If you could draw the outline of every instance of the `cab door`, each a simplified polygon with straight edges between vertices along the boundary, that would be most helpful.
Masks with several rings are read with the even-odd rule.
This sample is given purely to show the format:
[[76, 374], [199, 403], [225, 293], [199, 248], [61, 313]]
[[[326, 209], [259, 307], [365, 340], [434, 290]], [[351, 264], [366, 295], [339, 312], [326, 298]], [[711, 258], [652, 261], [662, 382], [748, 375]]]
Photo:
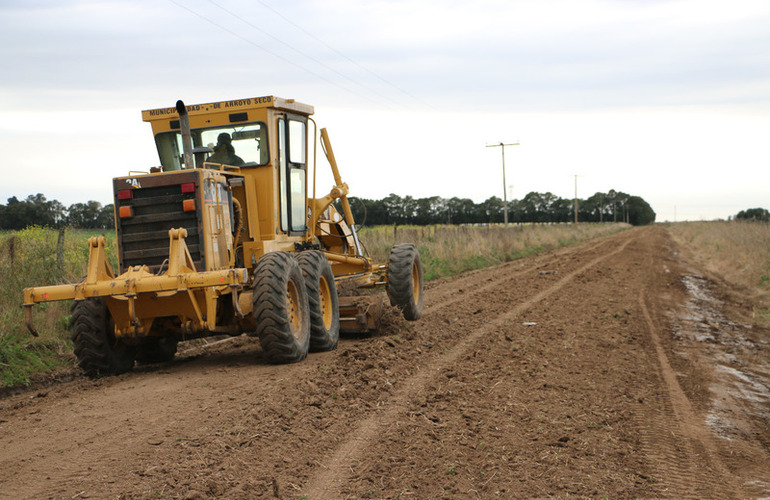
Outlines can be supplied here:
[[281, 231], [290, 235], [304, 235], [306, 231], [307, 215], [307, 117], [288, 114], [278, 119], [279, 165], [279, 203]]

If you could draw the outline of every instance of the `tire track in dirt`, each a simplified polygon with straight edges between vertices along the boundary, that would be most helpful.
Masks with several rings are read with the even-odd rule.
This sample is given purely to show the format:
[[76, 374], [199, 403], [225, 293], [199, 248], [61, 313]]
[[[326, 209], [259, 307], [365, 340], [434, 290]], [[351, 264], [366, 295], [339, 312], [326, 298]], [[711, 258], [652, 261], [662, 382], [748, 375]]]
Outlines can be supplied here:
[[[656, 461], [668, 487], [664, 498], [688, 498], [697, 499], [707, 497], [715, 498], [714, 492], [730, 490], [729, 496], [716, 498], [746, 498], [745, 494], [735, 482], [732, 475], [720, 458], [719, 450], [711, 433], [702, 418], [697, 415], [690, 401], [680, 385], [662, 344], [661, 338], [647, 304], [646, 290], [641, 289], [638, 300], [655, 353], [659, 377], [663, 381], [666, 392], [660, 396], [664, 412], [655, 411], [659, 405], [649, 406], [638, 417], [645, 453]], [[700, 460], [691, 460], [696, 456]]]
[[[516, 305], [510, 310], [488, 321], [457, 342], [449, 352], [435, 359], [404, 382], [400, 389], [391, 397], [385, 408], [378, 410], [349, 433], [348, 437], [337, 446], [336, 450], [322, 466], [320, 471], [310, 478], [303, 490], [308, 493], [309, 500], [320, 500], [341, 498], [340, 486], [344, 484], [354, 466], [370, 443], [378, 436], [379, 431], [396, 419], [398, 414], [407, 411], [410, 396], [422, 389], [443, 370], [454, 363], [462, 356], [479, 340], [560, 290], [576, 277], [609, 258], [623, 251], [635, 238], [625, 237], [625, 241], [601, 255], [571, 271], [527, 300]], [[491, 282], [474, 291], [473, 296], [482, 293], [511, 279], [510, 274], [504, 274], [503, 278]], [[610, 243], [606, 241], [578, 249], [579, 254], [589, 254], [604, 246], [613, 246], [617, 239], [612, 239]], [[459, 297], [441, 301], [430, 308], [431, 311], [449, 306], [460, 300], [467, 300], [468, 296], [464, 295]], [[552, 254], [550, 260], [559, 259]], [[532, 272], [532, 268], [524, 272]]]
[[[393, 322], [381, 335], [342, 340], [338, 351], [315, 354], [299, 365], [269, 366], [256, 342], [241, 336], [183, 356], [174, 362], [99, 381], [81, 378], [46, 391], [37, 390], [0, 400], [0, 464], [6, 472], [0, 480], [0, 498], [299, 498], [304, 491], [333, 498], [562, 498], [754, 498], [767, 496], [766, 489], [751, 484], [766, 476], [767, 418], [746, 414], [758, 426], [722, 439], [707, 420], [715, 397], [710, 391], [714, 362], [702, 351], [712, 345], [694, 341], [686, 352], [674, 319], [687, 294], [679, 276], [685, 262], [669, 251], [665, 228], [640, 228], [427, 285], [425, 319], [412, 325], [390, 310]], [[674, 376], [670, 381], [686, 399], [675, 403], [663, 375], [653, 332]], [[766, 347], [744, 357], [748, 366], [764, 366]], [[769, 346], [770, 330], [753, 330], [757, 341]], [[680, 413], [688, 413], [700, 428], [690, 429]], [[703, 443], [703, 426], [715, 433]]]

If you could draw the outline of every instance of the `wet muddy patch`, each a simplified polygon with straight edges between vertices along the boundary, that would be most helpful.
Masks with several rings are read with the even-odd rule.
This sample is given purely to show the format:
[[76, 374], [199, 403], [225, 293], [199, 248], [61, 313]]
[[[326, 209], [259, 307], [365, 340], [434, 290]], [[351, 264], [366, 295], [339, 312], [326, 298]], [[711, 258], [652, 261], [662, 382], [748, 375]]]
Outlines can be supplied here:
[[686, 274], [680, 279], [689, 296], [683, 309], [675, 313], [672, 319], [674, 339], [678, 341], [678, 355], [687, 358], [699, 357], [713, 368], [712, 381], [709, 388], [711, 399], [706, 421], [710, 428], [720, 437], [730, 440], [755, 434], [757, 427], [767, 427], [770, 423], [770, 352], [767, 341], [767, 332], [749, 325], [734, 321], [725, 314], [725, 305], [716, 292], [716, 285], [704, 276], [693, 274]]

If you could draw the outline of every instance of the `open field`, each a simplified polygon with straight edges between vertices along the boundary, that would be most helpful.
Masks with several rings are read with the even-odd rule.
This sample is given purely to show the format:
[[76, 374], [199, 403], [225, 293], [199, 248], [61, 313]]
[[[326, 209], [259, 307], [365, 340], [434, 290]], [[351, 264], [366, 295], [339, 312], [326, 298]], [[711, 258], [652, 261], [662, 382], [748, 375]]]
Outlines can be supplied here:
[[428, 498], [766, 498], [770, 492], [770, 330], [752, 320], [753, 297], [703, 267], [696, 251], [677, 242], [668, 226], [637, 228], [429, 283], [423, 319], [406, 325], [392, 318], [388, 335], [343, 339], [336, 351], [312, 355], [302, 363], [274, 367], [266, 362], [257, 341], [243, 337], [182, 351], [176, 361], [93, 382], [82, 377], [0, 399], [0, 496], [11, 498], [278, 498], [289, 499]]
[[751, 299], [753, 319], [761, 322], [766, 326], [770, 325], [770, 224], [762, 222], [690, 222], [668, 225], [669, 230], [675, 240], [687, 255], [705, 270], [722, 278], [739, 289]]
[[[23, 314], [20, 306], [23, 287], [76, 282], [84, 275], [88, 257], [87, 239], [99, 232], [70, 229], [62, 233], [37, 227], [14, 233], [0, 233], [0, 276], [4, 276], [4, 287], [0, 289], [0, 387], [28, 383], [31, 375], [74, 365], [67, 327], [69, 319], [69, 302], [43, 304], [35, 308], [35, 323], [42, 337], [33, 340], [23, 325]], [[569, 225], [542, 225], [473, 227], [443, 226], [415, 227], [386, 227], [364, 228], [360, 234], [375, 262], [387, 262], [389, 250], [395, 243], [410, 242], [417, 244], [421, 251], [427, 280], [497, 264], [629, 228], [623, 224], [587, 224], [576, 227]], [[107, 232], [107, 253], [113, 268], [117, 269], [114, 232]]]

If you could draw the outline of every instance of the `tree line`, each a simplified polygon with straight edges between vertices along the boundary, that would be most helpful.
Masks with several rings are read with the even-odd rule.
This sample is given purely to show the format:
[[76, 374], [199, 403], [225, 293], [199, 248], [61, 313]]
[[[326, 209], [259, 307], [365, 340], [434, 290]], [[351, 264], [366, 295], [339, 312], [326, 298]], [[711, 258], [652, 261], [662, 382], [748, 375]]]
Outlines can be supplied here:
[[19, 230], [33, 225], [56, 228], [65, 227], [88, 229], [108, 229], [114, 227], [114, 216], [113, 203], [103, 206], [97, 201], [89, 201], [85, 203], [76, 203], [66, 207], [57, 200], [48, 200], [43, 194], [39, 193], [35, 195], [29, 195], [25, 200], [19, 200], [15, 196], [8, 199], [5, 205], [0, 204], [0, 229], [11, 230]]
[[[357, 198], [351, 200], [351, 209], [356, 222], [370, 226], [383, 225], [480, 224], [504, 223], [504, 201], [497, 197], [491, 197], [479, 204], [470, 199], [454, 197], [447, 199], [436, 196], [425, 198], [400, 197], [394, 193], [380, 200]], [[645, 225], [654, 223], [656, 215], [648, 203], [640, 197], [612, 190], [607, 193], [598, 192], [586, 199], [578, 199], [578, 222], [624, 222], [634, 225]], [[530, 192], [521, 200], [508, 201], [508, 221], [515, 223], [562, 223], [574, 221], [574, 199], [561, 198], [549, 192], [544, 193]]]
[[[436, 196], [426, 198], [400, 197], [394, 193], [380, 200], [359, 198], [351, 199], [351, 209], [358, 224], [376, 225], [488, 224], [504, 222], [504, 201], [497, 197], [491, 197], [479, 204], [470, 199], [454, 197], [448, 199]], [[112, 203], [105, 206], [94, 200], [83, 203], [76, 203], [66, 207], [57, 200], [48, 200], [43, 194], [39, 193], [21, 200], [11, 196], [5, 205], [0, 204], [0, 229], [17, 230], [33, 225], [57, 228], [66, 227], [89, 229], [109, 229], [114, 227], [114, 212]], [[653, 224], [656, 215], [648, 203], [640, 197], [611, 190], [607, 193], [597, 193], [586, 199], [578, 199], [578, 222], [625, 222], [635, 225]], [[530, 192], [521, 200], [508, 201], [508, 221], [514, 223], [534, 222], [539, 223], [559, 223], [574, 221], [574, 200], [561, 198], [549, 192], [544, 193]]]
[[[504, 203], [499, 197], [491, 197], [480, 203], [475, 203], [471, 199], [455, 197], [447, 199], [436, 196], [426, 198], [400, 197], [394, 193], [380, 200], [351, 197], [351, 209], [358, 224], [377, 225], [487, 224], [504, 222]], [[56, 228], [65, 227], [88, 229], [110, 229], [114, 227], [114, 215], [113, 204], [104, 205], [94, 200], [83, 203], [76, 203], [66, 207], [57, 200], [48, 200], [43, 194], [39, 193], [20, 200], [15, 196], [8, 199], [6, 205], [0, 204], [0, 230], [18, 230], [33, 225]], [[648, 203], [640, 197], [611, 190], [607, 193], [598, 192], [586, 199], [578, 199], [578, 221], [583, 222], [624, 222], [634, 225], [644, 225], [654, 223], [656, 215]], [[530, 192], [521, 200], [508, 201], [509, 222], [563, 223], [574, 221], [574, 199], [561, 198], [549, 192], [545, 193]], [[754, 208], [741, 211], [734, 217], [738, 220], [770, 221], [770, 212], [763, 208]]]
[[759, 221], [766, 222], [770, 221], [770, 213], [767, 209], [761, 208], [750, 208], [752, 209], [741, 210], [736, 216], [736, 220], [742, 220]]

